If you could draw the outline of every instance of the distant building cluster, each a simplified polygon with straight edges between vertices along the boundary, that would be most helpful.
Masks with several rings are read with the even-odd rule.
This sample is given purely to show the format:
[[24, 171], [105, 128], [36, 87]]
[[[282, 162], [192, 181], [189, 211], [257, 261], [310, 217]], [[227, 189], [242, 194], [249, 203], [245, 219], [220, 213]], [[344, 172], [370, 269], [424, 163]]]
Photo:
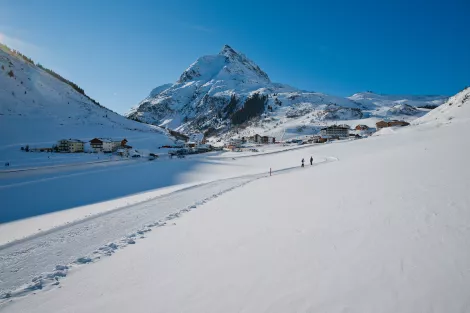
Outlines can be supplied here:
[[410, 125], [408, 122], [396, 120], [391, 120], [393, 121], [380, 121], [376, 123], [376, 126], [377, 130], [388, 127], [401, 127]]
[[321, 129], [320, 132], [321, 136], [327, 138], [347, 138], [349, 135], [349, 126], [341, 125], [331, 125], [333, 126], [326, 127]]
[[360, 131], [365, 131], [369, 130], [369, 127], [367, 125], [359, 124], [361, 125], [357, 125], [355, 128], [355, 130]]
[[271, 136], [262, 136], [258, 134], [254, 134], [254, 135], [247, 137], [235, 138], [231, 138], [227, 144], [226, 143], [226, 148], [230, 149], [234, 149], [239, 148], [244, 144], [272, 144], [276, 143], [276, 138]]
[[115, 140], [107, 138], [95, 138], [87, 142], [77, 139], [63, 139], [59, 140], [57, 146], [56, 151], [59, 152], [72, 153], [76, 153], [85, 152], [85, 146], [88, 142], [92, 151], [87, 151], [96, 153], [100, 152], [107, 153], [117, 152], [117, 150], [121, 149], [127, 150], [133, 148], [127, 145], [128, 140], [124, 139], [120, 140]]
[[63, 139], [58, 141], [57, 148], [58, 152], [68, 152], [73, 153], [80, 152], [84, 152], [84, 146], [85, 142], [77, 139]]
[[132, 147], [127, 145], [128, 140], [124, 139], [120, 140], [115, 140], [107, 138], [95, 138], [91, 140], [90, 141], [90, 145], [94, 152], [114, 152], [119, 149], [131, 149]]
[[175, 132], [171, 133], [175, 138], [179, 140], [185, 142], [182, 144], [178, 144], [174, 146], [163, 146], [160, 148], [173, 148], [169, 151], [170, 159], [174, 156], [183, 157], [186, 155], [204, 153], [216, 150], [216, 148], [209, 144], [207, 142], [204, 134], [200, 133], [194, 133], [188, 136], [181, 136], [181, 134]]
[[[271, 136], [255, 134], [250, 136], [240, 137], [234, 137], [224, 144], [224, 149], [235, 151], [241, 151], [241, 148], [255, 150], [252, 145], [257, 145], [276, 144], [280, 143], [287, 144], [293, 144], [322, 143], [333, 140], [346, 139], [358, 139], [364, 136], [368, 136], [377, 130], [388, 127], [398, 127], [409, 126], [408, 122], [396, 120], [389, 121], [380, 121], [376, 123], [376, 129], [363, 124], [359, 124], [352, 128], [347, 124], [333, 125], [321, 128], [319, 135], [305, 136], [301, 139], [298, 138], [280, 142]], [[37, 148], [21, 147], [21, 150], [39, 152], [51, 152], [74, 153], [88, 152], [97, 153], [115, 153], [122, 156], [129, 156], [129, 151], [133, 148], [128, 143], [127, 139], [95, 138], [88, 141], [84, 141], [70, 138], [59, 140], [56, 145], [51, 148]], [[172, 146], [164, 146], [161, 148], [169, 148], [178, 149], [170, 151], [170, 155], [178, 155], [209, 152], [218, 149], [208, 144], [204, 134], [200, 133], [195, 133], [188, 136], [175, 131], [169, 130], [170, 135], [174, 136], [177, 141], [183, 141], [185, 144]]]
[[376, 123], [377, 128], [370, 127], [367, 125], [359, 124], [354, 127], [346, 124], [332, 125], [321, 128], [318, 135], [300, 137], [279, 142], [273, 137], [256, 134], [248, 137], [235, 137], [230, 139], [225, 145], [225, 149], [236, 151], [242, 151], [247, 149], [252, 150], [249, 144], [272, 144], [276, 143], [289, 144], [296, 144], [303, 145], [301, 144], [323, 143], [329, 141], [345, 139], [358, 139], [369, 136], [375, 132], [375, 131], [385, 127], [406, 126], [410, 124], [404, 121], [393, 120], [391, 121], [381, 121]]

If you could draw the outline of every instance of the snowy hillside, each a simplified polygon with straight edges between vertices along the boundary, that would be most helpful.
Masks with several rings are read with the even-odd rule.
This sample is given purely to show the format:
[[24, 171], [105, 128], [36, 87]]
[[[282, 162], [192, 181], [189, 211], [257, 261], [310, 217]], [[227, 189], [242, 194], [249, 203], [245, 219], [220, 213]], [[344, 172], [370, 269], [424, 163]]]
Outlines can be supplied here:
[[156, 147], [158, 143], [164, 143], [169, 141], [166, 135], [157, 127], [132, 121], [99, 105], [75, 89], [70, 85], [58, 79], [32, 63], [13, 53], [4, 47], [0, 52], [0, 132], [5, 135], [0, 137], [0, 151], [2, 159], [8, 157], [10, 151], [19, 151], [20, 147], [27, 144], [31, 146], [49, 146], [64, 138], [72, 138], [85, 139], [97, 137], [128, 137], [129, 143], [132, 144], [132, 138], [136, 138], [145, 146]]
[[439, 107], [433, 110], [423, 117], [416, 120], [412, 123], [418, 125], [423, 124], [447, 124], [453, 122], [468, 122], [470, 118], [470, 87], [468, 87], [463, 90], [454, 96], [449, 98], [448, 101]]
[[413, 107], [434, 106], [438, 106], [443, 103], [443, 99], [446, 99], [446, 97], [440, 96], [431, 96], [423, 95], [425, 96], [403, 95], [386, 95], [376, 94], [372, 92], [364, 92], [360, 93], [357, 93], [347, 98], [353, 101], [361, 104], [363, 108], [372, 109], [383, 107], [392, 107], [396, 105], [402, 104], [406, 104]]
[[[290, 132], [291, 128], [311, 127], [315, 129], [326, 121], [356, 120], [373, 117], [377, 119], [388, 118], [399, 118], [409, 120], [423, 115], [430, 109], [420, 109], [416, 107], [435, 106], [442, 104], [447, 97], [441, 96], [391, 96], [368, 93], [359, 93], [347, 98], [333, 96], [315, 92], [302, 91], [290, 86], [271, 82], [267, 74], [243, 54], [226, 45], [219, 54], [201, 57], [184, 72], [176, 83], [163, 85], [154, 89], [147, 98], [129, 112], [129, 118], [167, 127], [188, 133], [197, 130], [219, 135], [232, 136], [240, 131], [239, 124], [243, 126], [247, 133], [259, 132], [266, 134]], [[250, 101], [256, 94], [260, 95], [259, 101]], [[371, 120], [372, 126], [376, 120]]]
[[391, 115], [400, 115], [398, 114], [407, 115], [415, 115], [419, 113], [419, 110], [416, 108], [407, 104], [399, 104], [392, 106], [388, 111], [388, 113]]

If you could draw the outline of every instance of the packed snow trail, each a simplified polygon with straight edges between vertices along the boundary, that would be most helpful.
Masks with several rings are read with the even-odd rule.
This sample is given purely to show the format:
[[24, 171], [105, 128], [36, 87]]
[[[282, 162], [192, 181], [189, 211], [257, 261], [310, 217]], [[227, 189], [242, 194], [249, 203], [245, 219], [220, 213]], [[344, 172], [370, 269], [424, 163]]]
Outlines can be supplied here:
[[113, 159], [109, 158], [107, 159], [103, 159], [99, 160], [76, 163], [57, 163], [52, 165], [48, 165], [32, 167], [21, 167], [16, 165], [12, 166], [9, 165], [6, 169], [0, 170], [0, 174], [7, 173], [11, 173], [29, 171], [34, 171], [46, 169], [63, 168], [61, 167], [67, 168], [88, 165], [93, 164], [106, 163], [115, 162], [130, 161], [134, 161], [131, 159]]
[[[58, 278], [66, 276], [68, 269], [72, 266], [92, 262], [106, 255], [110, 255], [117, 249], [134, 243], [154, 227], [163, 226], [168, 221], [226, 192], [260, 178], [269, 176], [269, 172], [261, 174], [248, 175], [232, 178], [219, 180], [194, 186], [144, 202], [94, 216], [0, 246], [0, 299], [21, 296], [38, 289], [59, 284]], [[273, 171], [273, 175], [301, 169], [297, 166]], [[315, 165], [335, 161], [332, 156]]]
[[131, 238], [134, 234], [147, 225], [164, 220], [172, 214], [178, 214], [182, 209], [196, 205], [209, 198], [265, 175], [256, 175], [245, 177], [218, 181], [189, 188], [146, 202], [116, 210], [97, 216], [41, 234], [5, 245], [0, 248], [0, 275], [2, 279], [0, 283], [0, 290], [4, 293], [18, 288], [23, 285], [30, 283], [32, 278], [39, 274], [52, 271], [56, 265], [66, 265], [76, 261], [83, 262], [95, 251], [99, 251], [100, 248], [124, 236]]

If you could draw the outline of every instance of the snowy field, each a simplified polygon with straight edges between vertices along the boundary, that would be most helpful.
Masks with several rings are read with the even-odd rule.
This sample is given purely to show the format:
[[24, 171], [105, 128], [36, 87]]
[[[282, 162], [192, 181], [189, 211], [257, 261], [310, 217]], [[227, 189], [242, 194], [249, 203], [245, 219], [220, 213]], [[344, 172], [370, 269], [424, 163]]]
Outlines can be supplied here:
[[[157, 162], [136, 161], [124, 166], [104, 166], [99, 169], [92, 167], [76, 173], [48, 171], [8, 178], [0, 190], [1, 196], [14, 205], [27, 195], [43, 210], [54, 204], [41, 205], [53, 195], [63, 198], [57, 204], [68, 203], [68, 210], [51, 211], [49, 217], [63, 221], [48, 229], [0, 246], [2, 303], [0, 310], [9, 312], [290, 312], [470, 312], [470, 252], [468, 248], [470, 236], [470, 171], [467, 160], [470, 146], [461, 136], [470, 130], [470, 92], [468, 88], [435, 111], [414, 122], [412, 126], [381, 132], [367, 139], [312, 146], [283, 152], [247, 155], [239, 158], [212, 156]], [[70, 211], [85, 210], [73, 203], [80, 193], [89, 202], [101, 206], [121, 204], [119, 208], [96, 208], [96, 214], [70, 222]], [[15, 223], [18, 229], [29, 229], [45, 216], [44, 215], [0, 225], [0, 229]], [[131, 193], [129, 198], [112, 194], [116, 188]], [[108, 195], [97, 203], [91, 198], [100, 193]], [[306, 168], [299, 168], [301, 157], [307, 160]], [[80, 186], [74, 189], [59, 189], [61, 185]], [[315, 166], [307, 164], [310, 156], [314, 156]], [[270, 167], [276, 172], [271, 176], [267, 173]]]
[[[166, 155], [154, 161], [149, 161], [145, 158], [133, 159], [122, 159], [117, 157], [102, 155], [91, 155], [83, 154], [82, 163], [66, 164], [56, 164], [52, 166], [39, 166], [17, 170], [13, 168], [0, 171], [0, 196], [4, 197], [7, 210], [0, 215], [0, 223], [11, 222], [16, 220], [102, 202], [181, 184], [191, 184], [211, 181], [236, 176], [269, 172], [269, 169], [275, 170], [300, 164], [301, 156], [297, 159], [289, 157], [280, 161], [276, 157], [267, 158], [238, 160], [243, 157], [272, 155], [294, 149], [304, 149], [306, 146], [296, 146], [268, 145], [259, 147], [259, 152], [217, 152], [188, 156], [184, 159], [170, 158]], [[64, 159], [73, 158], [73, 154], [54, 154]], [[23, 197], [26, 191], [31, 197]], [[315, 158], [321, 160], [320, 156]]]
[[[48, 272], [53, 264], [70, 267], [74, 264], [87, 263], [110, 253], [109, 244], [115, 247], [122, 247], [153, 228], [161, 225], [182, 213], [192, 209], [233, 188], [269, 175], [269, 169], [266, 162], [272, 166], [274, 175], [299, 168], [300, 156], [295, 159], [290, 154], [280, 158], [271, 153], [262, 158], [238, 158], [193, 156], [183, 160], [129, 161], [122, 165], [96, 164], [69, 168], [65, 167], [6, 173], [9, 177], [8, 182], [0, 186], [0, 193], [6, 197], [9, 210], [2, 214], [3, 222], [9, 222], [0, 225], [2, 267], [0, 272], [4, 280], [0, 282], [0, 289], [4, 291], [15, 290], [24, 285], [15, 295], [21, 295], [40, 286], [35, 283], [29, 284], [37, 274]], [[337, 159], [315, 155], [315, 164], [331, 162]], [[45, 275], [55, 284], [55, 276], [65, 274], [53, 271]], [[104, 184], [108, 188], [101, 188], [99, 193], [92, 192]], [[121, 181], [120, 177], [134, 177], [131, 184], [129, 178]], [[99, 202], [105, 196], [113, 200]], [[135, 191], [132, 196], [117, 198]], [[41, 288], [47, 286], [47, 282], [41, 282]], [[32, 197], [23, 197], [26, 191]]]

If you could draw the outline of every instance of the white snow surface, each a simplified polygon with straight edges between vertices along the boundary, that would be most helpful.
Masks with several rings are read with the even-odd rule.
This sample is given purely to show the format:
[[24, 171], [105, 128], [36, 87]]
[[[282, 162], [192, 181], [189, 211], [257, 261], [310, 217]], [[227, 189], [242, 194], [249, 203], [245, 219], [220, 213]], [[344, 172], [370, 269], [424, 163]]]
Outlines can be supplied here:
[[[468, 248], [470, 235], [470, 169], [467, 165], [470, 142], [461, 138], [470, 131], [470, 103], [467, 89], [409, 127], [398, 128], [386, 136], [375, 136], [366, 139], [303, 147], [291, 151], [252, 154], [237, 158], [213, 155], [183, 173], [185, 183], [202, 179], [212, 181], [89, 218], [55, 230], [0, 246], [2, 286], [16, 286], [18, 281], [29, 281], [25, 288], [16, 289], [3, 299], [0, 309], [6, 312], [126, 312], [132, 311], [181, 312], [464, 312], [470, 311], [470, 252]], [[299, 167], [301, 157], [307, 160], [306, 168]], [[315, 165], [311, 167], [307, 158], [314, 155]], [[270, 177], [265, 170], [269, 167], [276, 171]], [[45, 272], [30, 276], [46, 267]], [[180, 164], [191, 160], [174, 160]]]
[[[0, 288], [0, 294], [18, 296], [57, 283], [51, 269], [58, 264], [71, 268], [85, 260], [93, 260], [109, 254], [108, 247], [110, 243], [123, 248], [129, 240], [136, 240], [150, 229], [166, 222], [232, 188], [266, 175], [269, 170], [265, 162], [274, 167], [275, 172], [295, 167], [298, 160], [276, 159], [276, 155], [283, 151], [266, 151], [265, 158], [245, 157], [235, 163], [233, 158], [214, 154], [210, 157], [194, 156], [183, 160], [173, 159], [164, 159], [152, 162], [144, 161], [124, 161], [125, 164], [108, 163], [98, 164], [85, 164], [75, 167], [57, 167], [26, 171], [12, 171], [1, 176], [0, 193], [9, 211], [2, 212], [0, 228], [0, 256], [2, 260]], [[335, 160], [316, 155], [315, 163], [329, 162]], [[306, 147], [292, 147], [300, 150]]]

